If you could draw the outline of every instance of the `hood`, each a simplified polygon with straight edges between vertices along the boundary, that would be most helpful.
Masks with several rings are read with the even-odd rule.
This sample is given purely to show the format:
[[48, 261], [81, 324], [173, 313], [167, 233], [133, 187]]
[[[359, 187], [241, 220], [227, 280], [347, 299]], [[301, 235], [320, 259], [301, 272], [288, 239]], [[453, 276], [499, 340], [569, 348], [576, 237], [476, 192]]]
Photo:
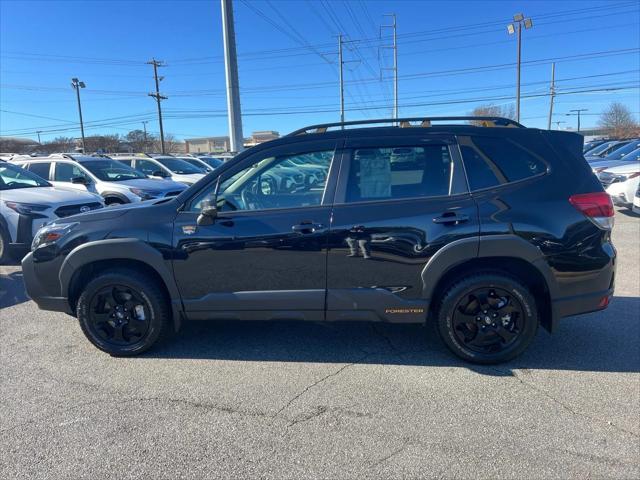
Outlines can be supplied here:
[[604, 160], [600, 161], [596, 161], [589, 163], [589, 166], [593, 169], [601, 168], [605, 168], [610, 169], [608, 168], [616, 167], [620, 165], [624, 165], [629, 163], [631, 162], [627, 162], [618, 160]]
[[172, 178], [173, 178], [174, 181], [182, 182], [195, 183], [206, 176], [205, 174], [173, 174]]
[[608, 169], [604, 171], [613, 174], [627, 174], [631, 173], [640, 172], [640, 162], [635, 161], [633, 162], [624, 162], [627, 164], [617, 166], [612, 168], [608, 168]]
[[164, 203], [166, 200], [151, 200], [125, 204], [119, 204], [106, 207], [102, 209], [93, 211], [64, 218], [65, 219], [56, 220], [56, 223], [85, 222], [108, 220], [114, 219], [136, 210], [150, 207], [158, 203]]
[[181, 190], [185, 188], [184, 184], [173, 181], [169, 179], [163, 180], [157, 179], [145, 178], [143, 179], [134, 179], [117, 182], [117, 184], [125, 186], [129, 188], [135, 188], [154, 191], [163, 192], [178, 190]]
[[34, 187], [32, 188], [26, 188], [0, 191], [0, 197], [4, 200], [37, 204], [67, 204], [97, 202], [103, 203], [102, 197], [98, 195], [84, 191], [53, 187]]

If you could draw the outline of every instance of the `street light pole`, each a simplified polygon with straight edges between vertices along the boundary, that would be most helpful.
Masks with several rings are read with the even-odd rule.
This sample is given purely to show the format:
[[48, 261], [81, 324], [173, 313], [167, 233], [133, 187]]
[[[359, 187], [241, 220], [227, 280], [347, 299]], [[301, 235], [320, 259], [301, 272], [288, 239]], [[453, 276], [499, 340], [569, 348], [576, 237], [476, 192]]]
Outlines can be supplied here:
[[507, 28], [509, 34], [511, 35], [517, 32], [517, 73], [516, 96], [516, 121], [520, 122], [520, 103], [521, 95], [520, 91], [521, 83], [520, 79], [521, 77], [521, 41], [522, 25], [526, 29], [532, 28], [533, 24], [532, 20], [529, 18], [525, 18], [522, 13], [514, 14], [514, 23], [508, 25]]
[[229, 127], [230, 149], [236, 153], [240, 152], [244, 149], [242, 127], [241, 109], [239, 87], [237, 59], [233, 13], [233, 5], [232, 0], [221, 0], [223, 41], [224, 51], [227, 97], [228, 119]]
[[147, 121], [142, 121], [144, 133], [144, 148], [146, 152], [148, 145], [147, 131], [146, 126], [146, 124], [149, 122]]
[[85, 83], [81, 81], [77, 78], [72, 78], [72, 88], [74, 88], [76, 92], [79, 115], [80, 124], [81, 130], [82, 148], [82, 152], [85, 153], [85, 135], [84, 130], [82, 113], [80, 95], [80, 89], [86, 87]]

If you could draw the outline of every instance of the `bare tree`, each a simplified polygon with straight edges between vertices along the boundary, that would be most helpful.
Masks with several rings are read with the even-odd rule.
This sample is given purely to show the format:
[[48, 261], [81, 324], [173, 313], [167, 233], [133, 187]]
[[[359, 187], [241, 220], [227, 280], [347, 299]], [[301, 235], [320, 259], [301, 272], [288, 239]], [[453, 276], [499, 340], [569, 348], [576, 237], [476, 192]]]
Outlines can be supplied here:
[[53, 140], [48, 142], [44, 143], [37, 149], [45, 153], [54, 153], [73, 152], [77, 148], [78, 144], [75, 138], [71, 137], [58, 137]]
[[613, 102], [600, 116], [599, 125], [611, 135], [616, 138], [630, 138], [640, 135], [640, 127], [627, 106], [617, 102]]
[[118, 133], [113, 135], [98, 135], [90, 136], [85, 138], [85, 153], [98, 151], [103, 152], [117, 152], [119, 149], [121, 141]]
[[[164, 135], [164, 139], [165, 149], [166, 153], [184, 153], [184, 142], [178, 141], [173, 134], [168, 133]], [[153, 144], [153, 147], [156, 152], [161, 152], [161, 147], [159, 138], [156, 138]]]
[[34, 146], [26, 142], [22, 142], [13, 138], [0, 138], [0, 152], [7, 153], [28, 153], [32, 151]]
[[129, 132], [124, 138], [134, 152], [145, 152], [151, 149], [152, 146], [157, 140], [156, 136], [152, 134], [148, 133], [147, 134], [142, 130], [137, 129]]
[[[500, 117], [512, 119], [515, 119], [515, 108], [513, 104], [501, 105], [485, 104], [487, 105], [481, 105], [473, 109], [469, 116], [487, 116]], [[480, 123], [475, 121], [470, 121], [471, 124], [476, 125]]]

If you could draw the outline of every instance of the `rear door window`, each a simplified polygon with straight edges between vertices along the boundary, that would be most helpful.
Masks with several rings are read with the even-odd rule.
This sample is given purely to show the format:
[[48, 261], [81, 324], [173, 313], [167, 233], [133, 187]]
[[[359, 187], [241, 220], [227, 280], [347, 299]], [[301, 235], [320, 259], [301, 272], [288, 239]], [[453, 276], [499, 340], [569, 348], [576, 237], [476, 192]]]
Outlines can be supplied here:
[[49, 178], [49, 174], [51, 165], [51, 162], [39, 162], [35, 163], [30, 163], [28, 170], [46, 180], [50, 179]]
[[352, 151], [346, 193], [346, 202], [400, 199], [404, 198], [442, 196], [450, 193], [452, 182], [453, 165], [448, 146], [444, 144], [435, 144], [431, 145], [371, 148], [357, 148]]

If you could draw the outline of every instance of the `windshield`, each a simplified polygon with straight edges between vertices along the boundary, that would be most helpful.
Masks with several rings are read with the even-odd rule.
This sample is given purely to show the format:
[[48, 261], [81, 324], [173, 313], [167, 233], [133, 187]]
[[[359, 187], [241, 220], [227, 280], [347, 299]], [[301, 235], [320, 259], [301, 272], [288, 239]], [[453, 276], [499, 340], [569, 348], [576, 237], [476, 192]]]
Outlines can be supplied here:
[[185, 159], [187, 158], [183, 159], [190, 164], [198, 168], [203, 172], [205, 172], [211, 170], [210, 168], [202, 164], [199, 160], [195, 159]]
[[597, 155], [601, 153], [609, 147], [615, 143], [616, 142], [606, 142], [590, 150], [585, 154], [587, 155]]
[[640, 147], [640, 141], [634, 141], [630, 143], [619, 148], [615, 149], [608, 155], [603, 159], [608, 160], [616, 160], [620, 159], [629, 153]]
[[213, 168], [216, 168], [224, 163], [223, 160], [211, 157], [199, 157], [199, 159], [203, 161], [209, 165]]
[[8, 190], [24, 188], [43, 187], [49, 187], [52, 185], [38, 176], [19, 167], [18, 166], [6, 163], [0, 163], [0, 190]]
[[179, 174], [198, 174], [203, 173], [201, 169], [194, 166], [183, 160], [175, 158], [165, 157], [160, 157], [155, 159], [174, 173]]
[[640, 161], [640, 148], [636, 148], [636, 149], [624, 156], [621, 160], [624, 161]]
[[115, 160], [107, 159], [102, 160], [94, 160], [83, 162], [81, 164], [100, 180], [114, 182], [138, 179], [147, 178], [144, 174], [137, 171], [123, 163]]

